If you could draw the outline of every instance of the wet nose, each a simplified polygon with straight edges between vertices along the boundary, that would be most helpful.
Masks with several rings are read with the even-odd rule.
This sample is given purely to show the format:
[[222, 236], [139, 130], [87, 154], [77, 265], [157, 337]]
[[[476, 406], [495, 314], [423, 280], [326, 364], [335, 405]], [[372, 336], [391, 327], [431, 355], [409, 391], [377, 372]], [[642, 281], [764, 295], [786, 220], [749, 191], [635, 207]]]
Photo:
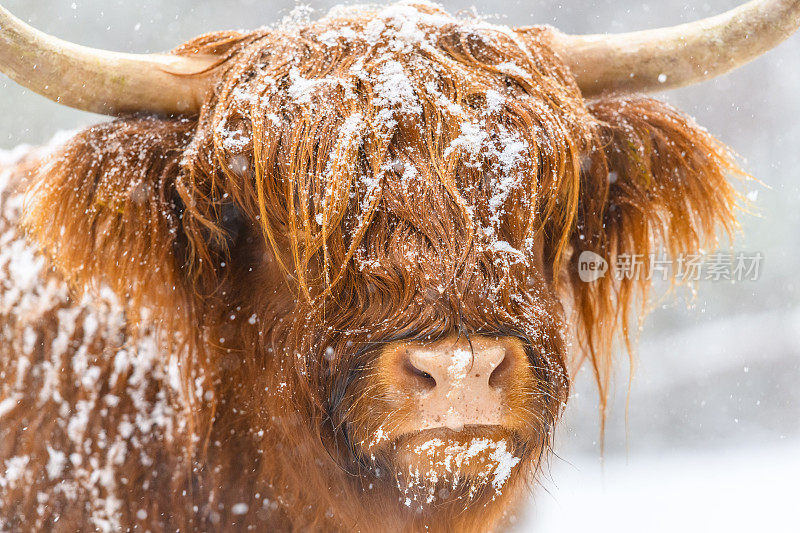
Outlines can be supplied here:
[[426, 385], [450, 390], [469, 389], [475, 393], [490, 389], [490, 381], [497, 385], [497, 377], [491, 379], [494, 371], [498, 368], [505, 358], [505, 348], [498, 343], [485, 345], [478, 348], [460, 345], [454, 346], [438, 346], [432, 349], [419, 348], [409, 350], [408, 359], [411, 372], [419, 376], [431, 376]]
[[405, 349], [404, 382], [409, 384], [409, 393], [415, 396], [419, 407], [418, 430], [445, 427], [459, 431], [466, 425], [500, 425], [503, 419], [505, 391], [511, 386], [525, 352], [504, 338], [480, 337], [471, 339], [447, 339], [431, 345], [413, 345]]

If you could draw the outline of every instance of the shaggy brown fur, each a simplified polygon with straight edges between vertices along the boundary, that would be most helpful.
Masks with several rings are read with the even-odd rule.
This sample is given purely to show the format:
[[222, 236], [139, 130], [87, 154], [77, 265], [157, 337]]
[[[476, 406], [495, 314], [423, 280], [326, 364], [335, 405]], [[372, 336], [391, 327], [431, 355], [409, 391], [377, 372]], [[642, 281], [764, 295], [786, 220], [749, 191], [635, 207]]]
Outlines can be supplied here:
[[[396, 5], [381, 11], [343, 11], [323, 19], [245, 34], [211, 34], [185, 44], [175, 52], [219, 54], [219, 82], [197, 118], [128, 117], [80, 132], [46, 162], [18, 170], [3, 196], [0, 329], [0, 460], [11, 467], [0, 480], [0, 525], [16, 529], [229, 529], [484, 530], [501, 525], [537, 470], [568, 394], [569, 377], [584, 360], [594, 368], [603, 406], [608, 388], [613, 336], [626, 331], [632, 303], [647, 287], [647, 280], [580, 282], [574, 262], [580, 250], [594, 250], [613, 262], [620, 253], [689, 252], [714, 239], [717, 227], [732, 228], [735, 196], [724, 174], [738, 171], [726, 149], [680, 112], [647, 97], [606, 97], [587, 105], [567, 69], [548, 47], [546, 28], [522, 34], [478, 21], [455, 19], [431, 5]], [[453, 334], [517, 336], [528, 348], [532, 375], [506, 398], [513, 411], [502, 433], [521, 460], [500, 489], [477, 479], [448, 479], [448, 490], [427, 481], [418, 485], [396, 466], [397, 450], [421, 438], [402, 431], [402, 413], [386, 408], [386, 377], [375, 364], [385, 343], [403, 339], [430, 340]], [[35, 264], [45, 260], [24, 245], [18, 229], [18, 182], [29, 189], [27, 225], [58, 273], [42, 266], [19, 292], [15, 272], [26, 270], [5, 247], [18, 246]], [[580, 349], [569, 351], [565, 323], [578, 334]]]

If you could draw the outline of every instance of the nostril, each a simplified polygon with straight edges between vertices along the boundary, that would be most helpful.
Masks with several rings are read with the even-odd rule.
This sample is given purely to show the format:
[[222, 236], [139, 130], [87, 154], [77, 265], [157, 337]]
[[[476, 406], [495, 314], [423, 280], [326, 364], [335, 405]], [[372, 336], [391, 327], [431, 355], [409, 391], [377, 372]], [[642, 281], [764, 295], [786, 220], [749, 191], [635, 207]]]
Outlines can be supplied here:
[[489, 377], [489, 386], [495, 388], [501, 388], [506, 386], [509, 379], [511, 367], [510, 359], [506, 353], [503, 359], [498, 366], [494, 368]]
[[433, 389], [437, 385], [436, 381], [431, 374], [417, 367], [407, 360], [405, 365], [407, 373], [412, 376], [417, 384], [424, 390], [428, 390]]

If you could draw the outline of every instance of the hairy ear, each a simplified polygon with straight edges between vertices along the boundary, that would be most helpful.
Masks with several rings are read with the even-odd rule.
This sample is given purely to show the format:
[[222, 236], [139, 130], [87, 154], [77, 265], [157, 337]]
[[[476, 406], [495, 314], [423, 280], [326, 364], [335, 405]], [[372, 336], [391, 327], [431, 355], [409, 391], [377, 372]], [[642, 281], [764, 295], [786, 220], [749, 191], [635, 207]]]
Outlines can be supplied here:
[[[109, 286], [122, 298], [155, 305], [168, 302], [180, 304], [176, 291], [180, 290], [182, 280], [192, 268], [186, 250], [193, 246], [202, 246], [205, 238], [198, 230], [188, 230], [183, 217], [186, 204], [194, 200], [182, 184], [181, 160], [196, 128], [196, 121], [178, 119], [128, 118], [95, 126], [79, 133], [41, 165], [29, 190], [26, 221], [34, 236], [50, 255], [55, 263], [77, 287], [102, 283]], [[162, 302], [149, 300], [160, 298]]]
[[[662, 251], [675, 261], [679, 255], [697, 253], [701, 248], [717, 245], [717, 232], [722, 227], [729, 235], [734, 228], [737, 194], [726, 178], [730, 173], [742, 174], [728, 149], [688, 117], [664, 103], [644, 97], [604, 98], [588, 107], [598, 122], [598, 144], [594, 152], [587, 157], [581, 176], [582, 188], [578, 227], [572, 240], [573, 255], [569, 267], [569, 276], [586, 356], [591, 359], [603, 402], [608, 384], [612, 341], [619, 330], [629, 346], [629, 318], [633, 301], [640, 297], [644, 306], [649, 286], [650, 257]], [[582, 281], [578, 269], [578, 259], [583, 251], [592, 251], [608, 261], [608, 270], [603, 278], [588, 282]], [[616, 276], [615, 272], [623, 256], [641, 260], [641, 272], [632, 276]]]

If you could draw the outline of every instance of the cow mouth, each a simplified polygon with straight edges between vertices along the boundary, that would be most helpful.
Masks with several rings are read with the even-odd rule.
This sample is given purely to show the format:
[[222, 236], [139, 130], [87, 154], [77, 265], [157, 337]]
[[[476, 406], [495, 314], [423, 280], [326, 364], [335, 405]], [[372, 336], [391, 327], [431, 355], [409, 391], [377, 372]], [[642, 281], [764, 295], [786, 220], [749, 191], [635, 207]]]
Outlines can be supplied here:
[[472, 499], [488, 495], [492, 498], [501, 493], [519, 478], [528, 458], [525, 441], [519, 433], [502, 426], [467, 426], [459, 432], [444, 427], [403, 434], [393, 440], [387, 448], [391, 465], [402, 500], [410, 507], [439, 503], [444, 500], [461, 499]]

